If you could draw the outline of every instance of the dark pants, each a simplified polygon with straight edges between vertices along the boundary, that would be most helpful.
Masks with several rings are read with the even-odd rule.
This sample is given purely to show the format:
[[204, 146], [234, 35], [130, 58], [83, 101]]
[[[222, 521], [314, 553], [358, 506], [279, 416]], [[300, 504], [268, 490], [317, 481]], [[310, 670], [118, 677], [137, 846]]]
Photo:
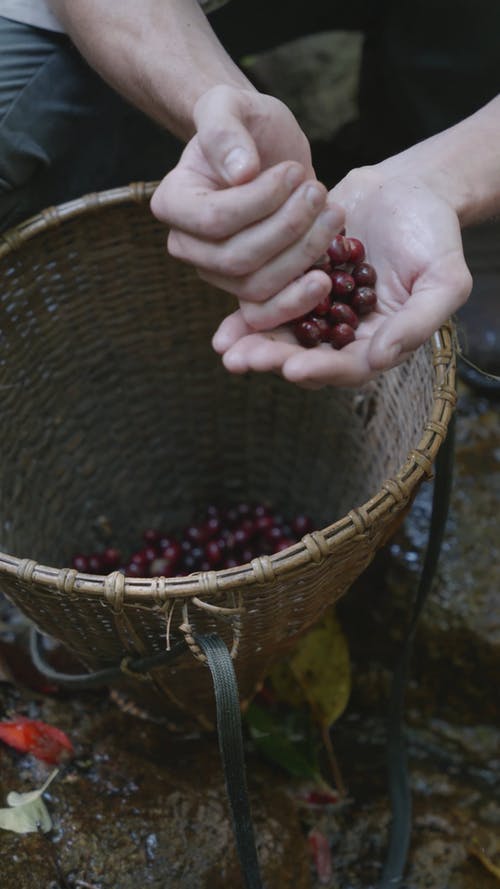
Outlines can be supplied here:
[[91, 191], [123, 185], [133, 181], [159, 179], [177, 161], [181, 146], [176, 140], [114, 93], [83, 61], [66, 36], [16, 23], [0, 17], [0, 230], [15, 224], [45, 207], [73, 199]]

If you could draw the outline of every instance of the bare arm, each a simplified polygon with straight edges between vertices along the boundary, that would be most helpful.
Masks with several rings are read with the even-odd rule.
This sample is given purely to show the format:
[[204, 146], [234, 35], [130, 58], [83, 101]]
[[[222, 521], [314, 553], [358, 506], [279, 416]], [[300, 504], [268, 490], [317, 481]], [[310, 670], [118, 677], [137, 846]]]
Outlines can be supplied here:
[[198, 99], [214, 85], [225, 84], [252, 91], [253, 87], [228, 55], [216, 37], [196, 0], [122, 0], [118, 3], [107, 0], [50, 0], [50, 5], [81, 54], [103, 79], [132, 103], [183, 140], [187, 140], [194, 134], [193, 109]]
[[378, 178], [412, 176], [420, 179], [444, 199], [457, 214], [462, 228], [500, 213], [500, 94], [478, 111], [456, 125], [414, 146], [402, 153], [383, 162], [373, 169]]

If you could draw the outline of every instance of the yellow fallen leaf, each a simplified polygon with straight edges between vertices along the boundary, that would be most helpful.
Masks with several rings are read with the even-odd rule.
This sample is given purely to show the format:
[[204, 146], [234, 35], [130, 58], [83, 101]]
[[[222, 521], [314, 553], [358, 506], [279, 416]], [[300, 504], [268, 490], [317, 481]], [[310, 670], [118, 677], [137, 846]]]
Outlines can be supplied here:
[[342, 713], [349, 699], [351, 684], [350, 657], [347, 642], [333, 609], [322, 621], [299, 641], [292, 655], [287, 661], [277, 665], [270, 674], [273, 687], [279, 699], [297, 708], [307, 703], [311, 708], [316, 719], [323, 726], [330, 726]]
[[490, 873], [492, 873], [500, 882], [500, 866], [495, 865], [487, 855], [483, 851], [478, 848], [474, 846], [470, 846], [468, 849], [469, 854], [477, 858]]
[[22, 834], [39, 831], [46, 832], [51, 831], [52, 825], [50, 816], [43, 800], [42, 795], [58, 773], [57, 768], [51, 774], [42, 787], [34, 791], [23, 793], [12, 791], [7, 795], [7, 801], [9, 808], [0, 808], [0, 828]]

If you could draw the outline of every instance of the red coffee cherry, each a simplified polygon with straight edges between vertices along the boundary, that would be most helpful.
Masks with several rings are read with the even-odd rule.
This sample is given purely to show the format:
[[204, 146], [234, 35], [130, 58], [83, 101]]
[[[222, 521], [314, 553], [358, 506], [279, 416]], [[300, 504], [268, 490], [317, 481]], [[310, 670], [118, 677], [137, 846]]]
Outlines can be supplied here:
[[146, 562], [151, 563], [155, 559], [156, 559], [159, 554], [159, 549], [155, 546], [150, 545], [143, 548], [143, 552], [144, 556]]
[[297, 537], [301, 537], [312, 530], [312, 522], [309, 516], [303, 514], [299, 514], [293, 518], [291, 522], [291, 528], [293, 532]]
[[160, 556], [154, 559], [150, 564], [150, 568], [149, 572], [151, 577], [155, 577], [162, 576], [166, 577], [173, 576], [174, 571], [174, 567], [170, 561], [165, 557]]
[[205, 554], [205, 558], [212, 568], [214, 568], [220, 564], [222, 560], [223, 550], [215, 540], [211, 540], [206, 544], [204, 552]]
[[359, 321], [357, 315], [350, 306], [342, 302], [333, 302], [330, 309], [329, 316], [329, 320], [332, 324], [345, 323], [349, 325], [354, 329], [358, 328]]
[[347, 238], [339, 234], [332, 241], [327, 249], [327, 253], [333, 265], [338, 265], [346, 262], [350, 259], [351, 253], [350, 247]]
[[105, 569], [109, 571], [117, 569], [121, 563], [122, 555], [120, 550], [116, 548], [112, 547], [108, 547], [103, 551], [102, 556], [102, 561]]
[[375, 268], [370, 264], [365, 262], [361, 262], [353, 267], [351, 274], [357, 286], [373, 286], [375, 283], [377, 278]]
[[314, 314], [318, 316], [326, 316], [329, 311], [331, 302], [329, 294], [319, 303], [318, 303], [314, 309]]
[[354, 341], [355, 337], [354, 329], [348, 324], [344, 323], [340, 323], [335, 325], [331, 328], [330, 335], [330, 339], [332, 346], [336, 349], [341, 349], [350, 343]]
[[356, 288], [352, 296], [351, 305], [354, 310], [360, 317], [368, 314], [374, 309], [377, 301], [377, 297], [373, 288], [366, 286]]
[[88, 567], [90, 573], [99, 574], [103, 573], [106, 569], [103, 560], [102, 555], [96, 552], [92, 553], [88, 556]]
[[355, 238], [347, 238], [350, 254], [349, 261], [355, 263], [359, 263], [363, 261], [365, 257], [365, 249], [363, 243], [359, 239]]
[[149, 560], [146, 556], [144, 550], [138, 550], [132, 554], [129, 560], [129, 565], [135, 564], [141, 572], [146, 572], [149, 565]]
[[351, 293], [354, 291], [356, 285], [353, 277], [345, 271], [339, 270], [334, 270], [330, 276], [332, 283], [332, 295], [336, 297], [349, 298]]
[[327, 318], [321, 317], [311, 316], [310, 320], [314, 322], [317, 326], [320, 332], [321, 336], [321, 341], [325, 342], [329, 341], [329, 336], [330, 326], [329, 322]]
[[321, 333], [316, 323], [309, 320], [302, 321], [296, 322], [293, 328], [295, 335], [299, 343], [307, 348], [313, 347], [317, 345], [321, 342]]
[[163, 536], [161, 531], [153, 528], [147, 528], [143, 533], [143, 539], [146, 544], [151, 544], [155, 546], [158, 544], [162, 536]]
[[281, 537], [277, 542], [274, 548], [274, 552], [278, 553], [294, 545], [297, 541], [291, 538]]
[[129, 562], [125, 567], [125, 572], [126, 576], [135, 577], [142, 577], [146, 576], [149, 572], [145, 566], [141, 569], [140, 565], [134, 562]]
[[72, 567], [76, 570], [81, 573], [90, 573], [89, 563], [89, 559], [87, 555], [80, 553], [78, 553], [73, 555], [71, 563]]
[[[135, 551], [121, 563], [120, 550], [110, 547], [102, 553], [74, 553], [71, 564], [79, 571], [102, 573], [103, 565], [107, 570], [119, 560], [116, 569], [129, 577], [137, 578], [182, 576], [195, 571], [206, 571], [242, 565], [259, 556], [279, 552], [291, 546], [313, 527], [311, 519], [302, 513], [292, 518], [281, 514], [264, 504], [240, 503], [233, 507], [207, 510], [184, 529], [183, 536], [163, 532], [155, 546], [150, 543]], [[218, 529], [219, 536], [213, 536], [202, 545], [191, 538], [199, 536], [190, 532], [194, 528], [207, 528], [207, 515], [217, 519], [212, 530]], [[151, 536], [145, 533], [141, 536], [147, 541]], [[321, 322], [331, 329], [326, 320], [322, 317]], [[334, 326], [340, 330], [342, 324]]]

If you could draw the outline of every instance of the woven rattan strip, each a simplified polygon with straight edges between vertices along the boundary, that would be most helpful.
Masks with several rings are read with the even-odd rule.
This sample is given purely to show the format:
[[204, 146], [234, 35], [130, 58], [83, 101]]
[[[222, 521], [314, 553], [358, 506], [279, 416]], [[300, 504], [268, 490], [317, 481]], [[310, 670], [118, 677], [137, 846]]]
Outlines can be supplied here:
[[[148, 205], [149, 185], [137, 184], [50, 209], [0, 238], [0, 391], [3, 425], [0, 447], [0, 588], [44, 631], [63, 641], [88, 668], [98, 669], [120, 661], [127, 653], [151, 653], [180, 638], [184, 603], [188, 606], [190, 635], [219, 632], [233, 653], [242, 696], [248, 697], [271, 663], [287, 654], [293, 644], [356, 579], [400, 521], [421, 482], [429, 476], [455, 404], [455, 370], [452, 327], [445, 326], [409, 360], [358, 391], [335, 389], [305, 392], [272, 375], [228, 375], [209, 345], [220, 319], [233, 308], [230, 298], [200, 281], [194, 272], [166, 255], [164, 229], [152, 218]], [[287, 550], [232, 569], [173, 578], [94, 577], [67, 569], [72, 552], [96, 548], [101, 527], [110, 525], [123, 549], [133, 545], [141, 528], [158, 526], [180, 528], [207, 502], [234, 502], [240, 499], [270, 502], [285, 514], [310, 513], [316, 531]], [[175, 666], [155, 669], [149, 686], [124, 680], [121, 686], [152, 710], [176, 707], [209, 724], [212, 698], [207, 670], [187, 652]]]

